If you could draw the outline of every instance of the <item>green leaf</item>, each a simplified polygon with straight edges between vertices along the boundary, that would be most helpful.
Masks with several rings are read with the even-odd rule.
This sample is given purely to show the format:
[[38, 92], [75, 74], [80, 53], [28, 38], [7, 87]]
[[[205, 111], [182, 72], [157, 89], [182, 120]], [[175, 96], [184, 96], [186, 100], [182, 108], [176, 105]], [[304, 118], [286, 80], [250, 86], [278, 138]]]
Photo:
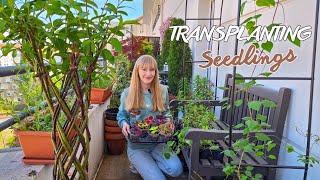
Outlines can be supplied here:
[[123, 11], [122, 12], [121, 10], [117, 12], [120, 14], [124, 14], [122, 15], [128, 16], [127, 12]]
[[253, 152], [253, 148], [252, 144], [248, 143], [250, 144], [245, 145], [243, 149], [244, 152]]
[[1, 0], [0, 2], [0, 6], [3, 6], [4, 7], [8, 5], [8, 0]]
[[267, 150], [270, 151], [275, 147], [276, 147], [276, 144], [274, 143], [271, 142], [273, 141], [269, 141], [267, 144]]
[[243, 76], [242, 75], [237, 73], [235, 77], [236, 77], [235, 84], [241, 84], [245, 82], [245, 80], [243, 79], [236, 79], [238, 78], [242, 78]]
[[255, 42], [253, 43], [252, 44], [256, 46], [257, 49], [261, 47], [260, 46], [259, 43]]
[[122, 46], [119, 40], [115, 38], [111, 38], [110, 40], [110, 44], [114, 47], [117, 52], [122, 52]]
[[248, 107], [251, 109], [258, 111], [260, 110], [262, 103], [263, 102], [257, 101], [251, 101], [248, 103]]
[[117, 14], [117, 10], [118, 11], [116, 6], [110, 3], [107, 3], [106, 5], [108, 10], [112, 11], [113, 13]]
[[262, 14], [257, 14], [257, 15], [247, 18], [243, 23], [242, 21], [241, 25], [245, 24], [250, 21], [254, 19], [255, 20], [256, 20], [262, 16]]
[[268, 41], [264, 43], [263, 42], [261, 46], [263, 50], [268, 51], [266, 52], [271, 52], [271, 51], [273, 47], [273, 43], [269, 41]]
[[244, 125], [243, 123], [239, 123], [241, 124], [236, 124], [238, 125], [234, 126], [234, 129], [239, 129], [245, 126]]
[[232, 175], [235, 171], [236, 167], [230, 164], [226, 164], [223, 169], [223, 172], [228, 176]]
[[277, 159], [276, 158], [276, 156], [274, 155], [269, 155], [268, 157], [273, 160]]
[[252, 171], [254, 168], [251, 166], [247, 166], [246, 169], [248, 171]]
[[112, 64], [114, 64], [114, 57], [111, 52], [107, 49], [103, 49], [102, 52], [102, 54], [101, 54], [104, 59], [107, 60]]
[[235, 101], [235, 105], [236, 107], [240, 107], [243, 103], [243, 100], [241, 99], [239, 99]]
[[243, 15], [244, 9], [247, 2], [248, 1], [243, 1], [245, 2], [242, 2], [240, 10], [240, 14]]
[[287, 145], [286, 148], [288, 153], [290, 153], [294, 152], [294, 147], [291, 145]]
[[260, 125], [255, 121], [253, 120], [248, 120], [244, 123], [246, 124], [248, 128], [246, 129], [250, 132], [252, 132], [257, 131], [261, 129]]
[[[245, 26], [248, 31], [249, 29], [251, 33], [254, 29], [255, 27], [255, 22], [254, 21], [250, 21], [246, 23], [246, 26]], [[250, 33], [249, 32], [249, 34], [250, 34]]]
[[6, 31], [6, 22], [4, 21], [0, 21], [0, 33], [3, 34], [4, 32], [2, 31]]
[[267, 118], [266, 116], [259, 114], [258, 113], [256, 119], [262, 121], [262, 122], [266, 122]]
[[245, 121], [252, 121], [254, 120], [250, 117], [243, 117], [242, 119]]
[[262, 100], [261, 103], [262, 103], [264, 107], [269, 108], [273, 108], [277, 107], [276, 103], [272, 101], [268, 100]]
[[259, 74], [263, 76], [265, 77], [268, 77], [272, 75], [272, 73], [270, 72], [265, 72], [263, 73]]
[[259, 151], [255, 153], [256, 155], [256, 156], [260, 157], [264, 155], [264, 152], [260, 151]]
[[123, 20], [123, 25], [139, 25], [140, 24], [138, 20], [125, 20], [124, 22]]
[[257, 139], [257, 140], [262, 141], [267, 141], [271, 140], [270, 137], [263, 133], [256, 133], [255, 136]]
[[288, 40], [295, 45], [299, 47], [301, 46], [301, 42], [299, 38], [296, 37], [293, 41], [291, 37], [288, 33]]
[[258, 179], [262, 179], [263, 178], [262, 174], [255, 174], [255, 178]]
[[171, 155], [170, 154], [169, 152], [165, 152], [164, 155], [165, 159], [169, 159]]
[[224, 153], [224, 155], [228, 156], [226, 157], [231, 157], [232, 158], [236, 156], [235, 152], [231, 150], [225, 150]]
[[260, 7], [271, 7], [275, 6], [275, 0], [256, 0], [256, 5]]

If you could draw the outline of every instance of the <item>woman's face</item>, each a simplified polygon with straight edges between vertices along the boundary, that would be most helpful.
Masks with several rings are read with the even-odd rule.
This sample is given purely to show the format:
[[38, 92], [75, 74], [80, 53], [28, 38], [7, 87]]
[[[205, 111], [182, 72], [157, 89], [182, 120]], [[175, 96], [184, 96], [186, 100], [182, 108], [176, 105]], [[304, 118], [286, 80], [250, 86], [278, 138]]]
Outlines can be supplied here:
[[140, 66], [138, 70], [139, 75], [140, 79], [142, 82], [143, 83], [149, 85], [153, 81], [155, 74], [155, 68], [150, 65], [146, 65], [148, 66]]

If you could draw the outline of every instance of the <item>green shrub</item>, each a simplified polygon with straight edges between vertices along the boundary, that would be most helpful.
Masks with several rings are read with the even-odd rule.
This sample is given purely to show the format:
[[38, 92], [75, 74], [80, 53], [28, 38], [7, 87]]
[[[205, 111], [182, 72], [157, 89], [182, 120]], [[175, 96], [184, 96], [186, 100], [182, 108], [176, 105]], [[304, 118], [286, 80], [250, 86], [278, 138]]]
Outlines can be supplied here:
[[115, 62], [115, 74], [116, 78], [112, 89], [112, 94], [110, 102], [110, 108], [118, 108], [120, 104], [120, 96], [124, 89], [128, 87], [129, 87], [130, 83], [131, 75], [132, 62], [130, 61], [129, 61], [128, 57], [122, 54], [121, 54], [115, 57], [116, 64]]
[[[169, 89], [172, 94], [177, 95], [179, 90], [179, 83], [183, 77], [190, 81], [190, 80], [192, 76], [192, 64], [186, 62], [192, 60], [191, 51], [190, 47], [189, 47], [188, 43], [183, 42], [182, 38], [178, 41], [174, 40], [172, 41], [170, 40], [172, 32], [172, 28], [171, 30], [170, 28], [165, 31], [164, 39], [162, 45], [162, 49], [158, 64], [161, 70], [166, 61], [167, 63], [169, 68], [168, 77], [168, 83]], [[185, 24], [183, 20], [175, 18], [171, 20], [171, 26], [183, 25]], [[185, 69], [184, 73], [183, 71], [183, 64], [185, 68]]]
[[150, 42], [146, 40], [142, 41], [142, 47], [144, 54], [153, 55], [153, 44]]

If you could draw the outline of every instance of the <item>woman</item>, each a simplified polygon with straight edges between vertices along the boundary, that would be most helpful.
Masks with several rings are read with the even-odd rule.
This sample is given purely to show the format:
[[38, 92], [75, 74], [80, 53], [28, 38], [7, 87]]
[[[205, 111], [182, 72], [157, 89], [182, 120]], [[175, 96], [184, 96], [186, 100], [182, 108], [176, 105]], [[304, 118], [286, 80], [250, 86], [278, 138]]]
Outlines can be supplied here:
[[[142, 55], [137, 60], [134, 67], [131, 78], [130, 87], [125, 89], [121, 95], [119, 111], [117, 115], [118, 124], [122, 128], [122, 132], [127, 138], [130, 131], [130, 125], [150, 115], [156, 116], [161, 113], [165, 113], [168, 109], [169, 101], [167, 87], [159, 84], [159, 75], [156, 61], [151, 55]], [[179, 159], [176, 155], [172, 155], [169, 160], [163, 157], [163, 151], [165, 147], [164, 143], [157, 144], [153, 143], [152, 144], [134, 143], [128, 141], [127, 155], [133, 167], [129, 168], [134, 172], [136, 170], [145, 180], [161, 180], [166, 179], [164, 173], [170, 176], [175, 177], [179, 176], [183, 171], [181, 163]]]

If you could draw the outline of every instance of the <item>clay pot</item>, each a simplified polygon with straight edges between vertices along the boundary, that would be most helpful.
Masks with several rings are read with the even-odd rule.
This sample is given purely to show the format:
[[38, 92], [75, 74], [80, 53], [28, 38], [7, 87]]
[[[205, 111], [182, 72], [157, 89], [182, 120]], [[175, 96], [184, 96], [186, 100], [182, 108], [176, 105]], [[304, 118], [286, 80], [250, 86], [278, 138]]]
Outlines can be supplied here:
[[92, 88], [91, 90], [90, 103], [93, 104], [102, 104], [110, 97], [112, 93], [111, 88], [102, 89], [98, 88]]
[[23, 162], [27, 164], [53, 164], [55, 159], [54, 155], [54, 151], [53, 144], [51, 138], [51, 132], [33, 131], [16, 131], [20, 144], [24, 154]]
[[119, 127], [109, 126], [105, 125], [104, 130], [105, 128], [105, 133], [122, 133], [122, 129]]
[[123, 153], [125, 149], [125, 143], [126, 141], [124, 135], [119, 133], [105, 133], [105, 139], [106, 141], [109, 154], [115, 155], [119, 155]]
[[105, 132], [105, 139], [107, 146], [109, 154], [115, 155], [119, 155], [123, 153], [124, 152], [126, 140], [123, 134], [122, 135], [122, 130], [118, 125], [116, 118], [118, 112], [118, 108], [109, 108], [111, 109], [107, 109], [104, 114], [105, 122], [105, 128], [104, 126]]
[[105, 119], [105, 125], [111, 127], [118, 127], [118, 125], [117, 121], [113, 120]]

